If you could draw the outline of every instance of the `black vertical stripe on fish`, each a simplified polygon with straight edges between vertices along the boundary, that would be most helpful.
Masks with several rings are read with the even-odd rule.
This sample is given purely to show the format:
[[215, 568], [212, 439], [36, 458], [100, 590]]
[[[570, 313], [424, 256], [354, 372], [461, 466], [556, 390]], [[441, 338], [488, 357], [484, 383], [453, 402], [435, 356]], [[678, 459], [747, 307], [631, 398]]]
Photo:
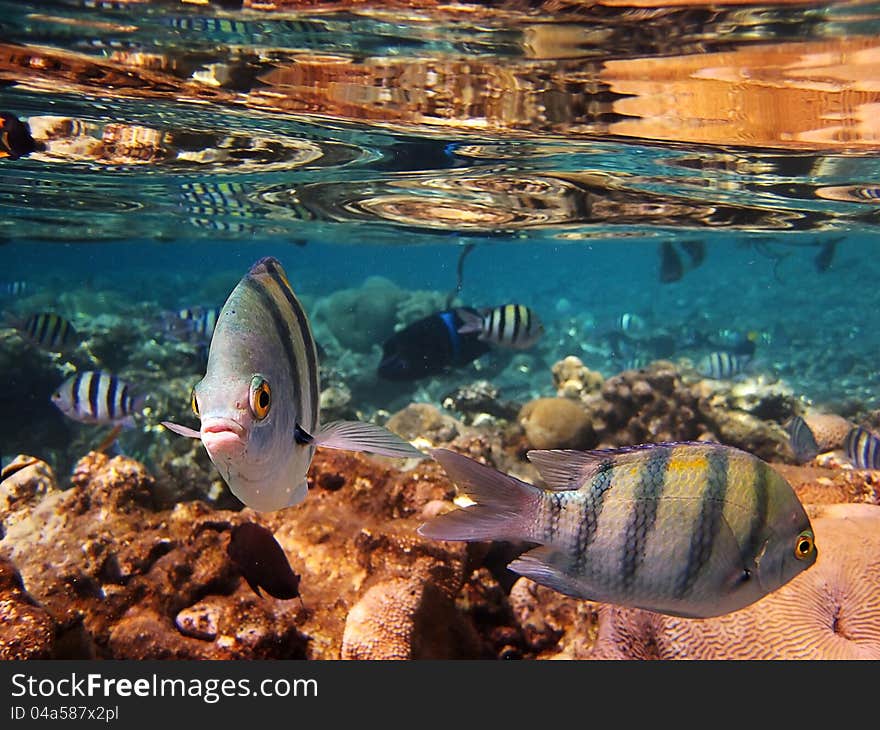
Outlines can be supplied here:
[[252, 277], [245, 277], [244, 284], [247, 289], [254, 293], [268, 314], [276, 334], [280, 341], [285, 353], [285, 358], [296, 404], [302, 404], [302, 384], [299, 376], [298, 365], [294, 346], [293, 335], [289, 325], [278, 305], [262, 284]]
[[755, 464], [755, 470], [753, 487], [755, 503], [747, 537], [743, 544], [741, 553], [744, 564], [757, 554], [759, 549], [759, 544], [763, 538], [769, 507], [768, 468], [760, 464]]
[[124, 413], [130, 413], [133, 409], [133, 400], [129, 392], [128, 385], [123, 383], [123, 387], [120, 396], [120, 403], [122, 407]]
[[[297, 321], [300, 337], [303, 343], [306, 357], [307, 374], [309, 379], [309, 414], [313, 421], [311, 428], [317, 423], [317, 414], [320, 395], [318, 379], [319, 372], [315, 345], [306, 315], [284, 276], [279, 271], [275, 261], [267, 261], [266, 265], [270, 275], [283, 293]], [[299, 403], [302, 403], [301, 397]]]
[[608, 459], [600, 464], [597, 473], [584, 497], [582, 518], [579, 522], [576, 540], [575, 574], [583, 574], [587, 560], [587, 552], [597, 533], [599, 519], [604, 507], [604, 499], [606, 492], [613, 487], [613, 459]]
[[90, 412], [93, 417], [99, 417], [98, 385], [99, 387], [100, 376], [93, 372], [89, 372], [89, 388], [88, 395], [90, 408]]
[[514, 315], [513, 332], [510, 340], [513, 344], [519, 340], [520, 333], [523, 328], [521, 320], [521, 307], [517, 305], [514, 308]]
[[82, 371], [76, 374], [76, 376], [72, 383], [71, 398], [73, 412], [79, 412], [80, 406], [80, 394], [79, 392], [83, 375]]
[[683, 571], [679, 576], [675, 590], [676, 597], [681, 598], [687, 595], [695, 584], [702, 570], [709, 562], [718, 533], [725, 523], [722, 518], [728, 482], [728, 454], [720, 449], [710, 449], [707, 454], [707, 463], [706, 485], [702, 493], [699, 512], [695, 520], [686, 563]]
[[497, 310], [498, 314], [498, 324], [497, 337], [499, 342], [505, 341], [506, 327], [506, 307], [501, 307]]
[[117, 407], [116, 399], [118, 383], [118, 379], [115, 375], [111, 375], [109, 380], [107, 392], [107, 408], [110, 419], [115, 419], [117, 416]]
[[32, 334], [34, 338], [37, 342], [43, 343], [48, 325], [48, 315], [38, 315], [35, 319], [35, 328]]
[[638, 569], [645, 557], [648, 541], [656, 519], [660, 498], [665, 488], [667, 471], [672, 453], [672, 447], [655, 448], [643, 465], [638, 484], [635, 489], [631, 514], [625, 529], [625, 535], [623, 543], [622, 572], [621, 579], [625, 590], [631, 589]]
[[559, 492], [552, 492], [550, 495], [550, 517], [547, 532], [547, 541], [551, 543], [559, 532], [560, 519], [563, 509], [563, 503], [564, 495]]

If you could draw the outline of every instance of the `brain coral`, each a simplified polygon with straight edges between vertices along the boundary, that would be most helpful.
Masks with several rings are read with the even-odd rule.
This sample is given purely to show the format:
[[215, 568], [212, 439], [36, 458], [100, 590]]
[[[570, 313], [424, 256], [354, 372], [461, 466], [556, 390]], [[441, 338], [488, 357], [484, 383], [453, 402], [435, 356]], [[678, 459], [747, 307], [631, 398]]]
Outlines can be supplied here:
[[559, 448], [580, 449], [589, 449], [597, 445], [597, 440], [588, 412], [577, 402], [569, 398], [551, 397], [537, 399], [525, 404], [519, 413], [519, 420], [525, 431], [526, 436], [531, 446], [537, 449], [555, 449]]
[[600, 608], [600, 624], [597, 642], [582, 658], [683, 659], [880, 659], [880, 506], [861, 504], [834, 504], [812, 507], [814, 528], [819, 555], [816, 564], [780, 589], [742, 610], [715, 618], [698, 620], [672, 617], [640, 610], [604, 605]]

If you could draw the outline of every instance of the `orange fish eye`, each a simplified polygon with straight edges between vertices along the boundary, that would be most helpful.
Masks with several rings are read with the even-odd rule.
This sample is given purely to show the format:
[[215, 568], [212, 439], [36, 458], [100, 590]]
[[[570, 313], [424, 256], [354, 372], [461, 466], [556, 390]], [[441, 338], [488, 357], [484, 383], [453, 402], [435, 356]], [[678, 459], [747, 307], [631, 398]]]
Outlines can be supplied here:
[[195, 388], [191, 392], [191, 407], [194, 413], [198, 417], [200, 417], [200, 413]]
[[250, 408], [255, 417], [259, 420], [265, 419], [269, 412], [271, 405], [271, 390], [268, 382], [263, 376], [255, 375], [252, 380], [250, 391]]
[[809, 530], [805, 530], [798, 535], [795, 542], [795, 557], [799, 560], [804, 560], [811, 556], [815, 548], [813, 532]]

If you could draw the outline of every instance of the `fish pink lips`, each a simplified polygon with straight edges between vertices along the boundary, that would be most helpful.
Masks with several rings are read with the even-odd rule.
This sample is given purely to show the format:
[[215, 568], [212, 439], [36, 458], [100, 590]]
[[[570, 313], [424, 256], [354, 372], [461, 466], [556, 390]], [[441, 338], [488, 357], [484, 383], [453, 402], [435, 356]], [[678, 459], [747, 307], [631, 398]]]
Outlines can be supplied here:
[[239, 452], [246, 446], [245, 435], [245, 429], [238, 423], [230, 419], [221, 418], [203, 421], [201, 428], [201, 439], [206, 449], [212, 454], [232, 451]]

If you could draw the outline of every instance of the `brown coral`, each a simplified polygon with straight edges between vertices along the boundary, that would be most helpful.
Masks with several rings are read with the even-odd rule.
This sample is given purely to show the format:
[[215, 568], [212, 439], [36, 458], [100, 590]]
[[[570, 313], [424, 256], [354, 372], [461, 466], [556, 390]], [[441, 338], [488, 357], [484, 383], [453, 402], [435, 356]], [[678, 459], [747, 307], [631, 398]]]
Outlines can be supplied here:
[[783, 587], [754, 604], [739, 611], [712, 619], [694, 620], [605, 605], [600, 610], [600, 625], [597, 644], [582, 658], [685, 659], [880, 659], [880, 507], [872, 505], [838, 504], [814, 509], [813, 523], [819, 554], [816, 564]]
[[588, 413], [580, 404], [567, 398], [552, 397], [537, 399], [525, 404], [519, 413], [519, 420], [532, 447], [536, 449], [554, 449], [558, 448], [587, 449], [594, 447], [598, 442]]
[[54, 649], [56, 628], [54, 622], [47, 612], [40, 608], [25, 591], [20, 576], [10, 561], [0, 559], [0, 660], [13, 660], [51, 658]]
[[829, 413], [808, 413], [803, 416], [804, 420], [810, 428], [816, 441], [819, 453], [841, 448], [847, 433], [855, 426], [852, 422], [841, 416]]
[[[427, 542], [414, 533], [426, 504], [446, 504], [455, 492], [439, 465], [427, 460], [405, 473], [385, 466], [378, 460], [349, 452], [319, 450], [310, 470], [310, 495], [301, 505], [260, 516], [248, 509], [237, 512], [213, 509], [202, 501], [180, 502], [171, 509], [162, 509], [154, 496], [154, 480], [142, 465], [131, 459], [90, 453], [76, 465], [70, 490], [58, 491], [52, 481], [41, 495], [38, 471], [19, 493], [36, 494], [35, 500], [22, 501], [17, 520], [0, 539], [0, 553], [16, 565], [29, 592], [45, 611], [44, 628], [58, 633], [68, 657], [217, 659], [240, 658], [340, 658], [347, 615], [371, 588], [409, 581], [420, 598], [411, 618], [411, 656], [474, 656], [480, 645], [469, 617], [455, 611], [455, 599], [481, 546]], [[301, 598], [287, 601], [257, 597], [240, 577], [226, 550], [233, 526], [255, 520], [272, 530], [301, 579]], [[13, 614], [4, 602], [5, 615], [18, 618], [39, 611], [37, 606], [17, 603]]]
[[553, 383], [559, 397], [572, 398], [576, 399], [600, 391], [604, 380], [603, 376], [599, 373], [591, 370], [576, 356], [570, 355], [555, 363], [552, 367]]

